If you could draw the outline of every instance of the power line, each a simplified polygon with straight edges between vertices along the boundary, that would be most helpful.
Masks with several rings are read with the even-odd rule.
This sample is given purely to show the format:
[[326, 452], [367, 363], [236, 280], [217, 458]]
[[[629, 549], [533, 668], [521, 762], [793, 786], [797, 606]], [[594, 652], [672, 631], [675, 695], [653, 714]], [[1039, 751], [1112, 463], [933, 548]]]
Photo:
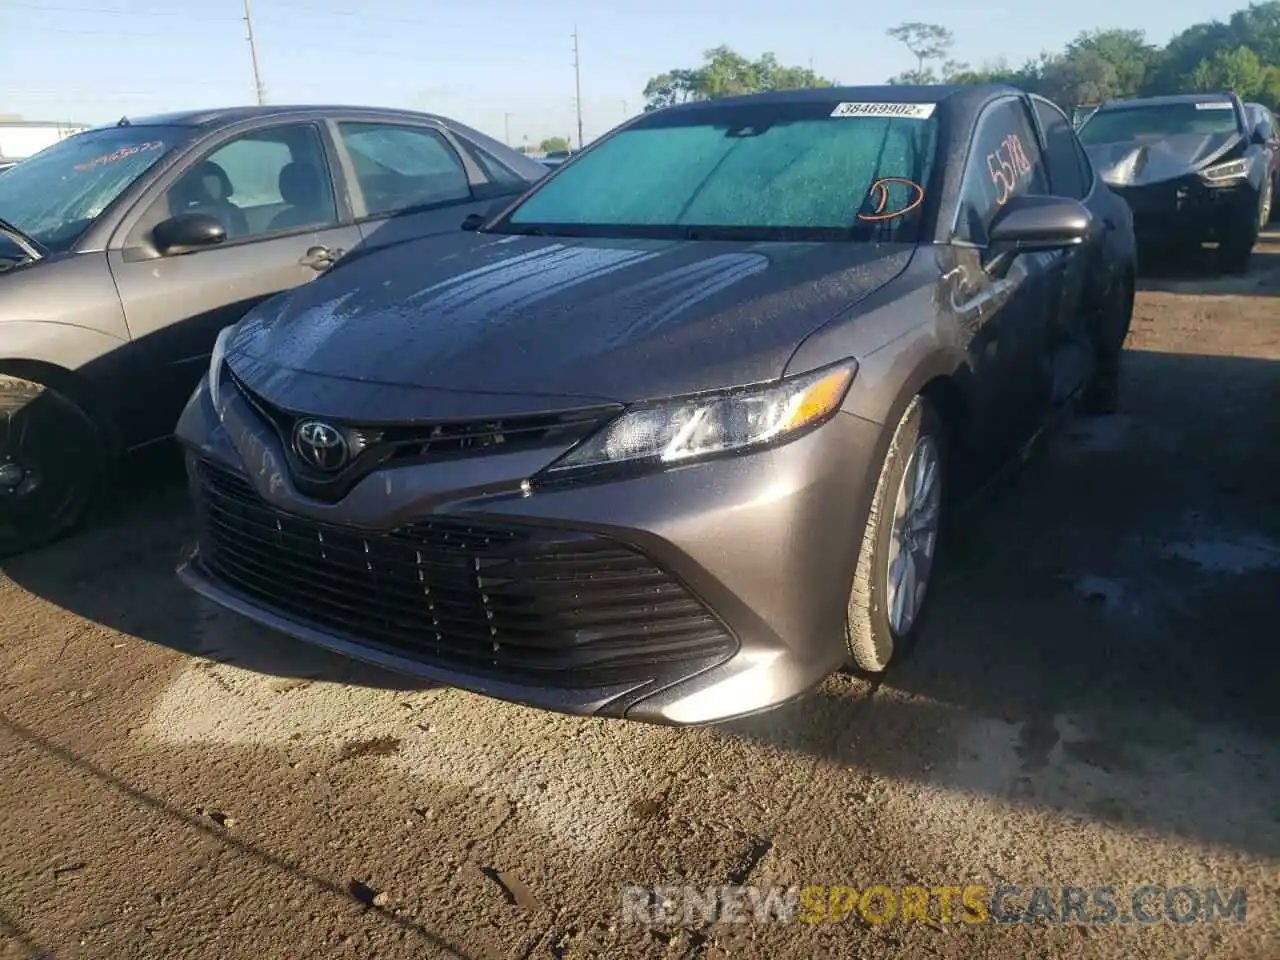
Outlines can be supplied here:
[[100, 14], [110, 16], [126, 16], [130, 17], [163, 16], [180, 17], [184, 19], [204, 19], [226, 21], [227, 17], [203, 17], [189, 14], [183, 11], [163, 10], [142, 10], [80, 6], [69, 6], [58, 4], [48, 4], [25, 2], [21, 0], [7, 0], [5, 7], [12, 8], [29, 9], [37, 12], [74, 13]]
[[374, 20], [380, 23], [392, 23], [437, 26], [439, 21], [435, 19], [421, 18], [388, 17], [372, 13], [366, 10], [355, 11], [343, 10], [317, 10], [313, 6], [283, 2], [272, 2], [272, 9], [296, 10], [307, 13], [309, 17], [318, 16], [327, 16], [349, 18], [358, 18], [364, 20]]
[[[193, 14], [184, 11], [114, 7], [99, 7], [37, 2], [30, 0], [5, 0], [4, 8], [19, 8], [40, 12], [71, 13], [84, 13], [115, 17], [139, 18], [152, 17], [177, 17], [187, 20], [201, 20], [230, 22], [232, 18], [225, 15]], [[318, 10], [309, 5], [273, 2], [268, 12], [281, 9], [306, 13], [309, 19], [316, 17], [330, 17], [372, 19], [382, 23], [394, 23], [438, 26], [439, 19], [372, 16], [366, 11]]]

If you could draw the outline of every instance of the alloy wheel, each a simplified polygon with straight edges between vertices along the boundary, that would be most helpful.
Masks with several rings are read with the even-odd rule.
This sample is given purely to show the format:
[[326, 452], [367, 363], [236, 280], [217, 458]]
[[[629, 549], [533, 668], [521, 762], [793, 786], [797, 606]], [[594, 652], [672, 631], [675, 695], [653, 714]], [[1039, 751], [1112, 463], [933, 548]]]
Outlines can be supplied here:
[[894, 635], [900, 637], [911, 631], [922, 606], [933, 565], [941, 518], [941, 467], [938, 444], [927, 434], [919, 437], [903, 476], [895, 501], [886, 580], [889, 623]]

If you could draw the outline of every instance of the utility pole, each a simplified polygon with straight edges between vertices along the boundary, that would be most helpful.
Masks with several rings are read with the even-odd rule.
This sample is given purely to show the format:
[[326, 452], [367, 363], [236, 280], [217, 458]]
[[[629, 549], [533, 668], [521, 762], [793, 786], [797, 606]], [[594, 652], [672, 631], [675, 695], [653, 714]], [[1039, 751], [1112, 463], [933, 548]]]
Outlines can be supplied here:
[[260, 74], [252, 23], [250, 0], [244, 0], [244, 19], [247, 29], [247, 37], [250, 49], [257, 102], [258, 106], [265, 105], [265, 93]]
[[510, 119], [512, 114], [508, 112], [504, 114], [504, 142], [507, 146], [511, 146], [510, 127]]
[[575, 79], [576, 107], [578, 138], [578, 148], [580, 149], [584, 146], [583, 139], [583, 130], [580, 73], [579, 46], [577, 27], [575, 23], [572, 36], [573, 44]]

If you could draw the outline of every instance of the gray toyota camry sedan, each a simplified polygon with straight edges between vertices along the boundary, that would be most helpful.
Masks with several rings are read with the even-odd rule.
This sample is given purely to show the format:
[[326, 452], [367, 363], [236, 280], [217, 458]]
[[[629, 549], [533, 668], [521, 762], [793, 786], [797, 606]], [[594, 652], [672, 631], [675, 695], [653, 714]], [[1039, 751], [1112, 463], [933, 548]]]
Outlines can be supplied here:
[[1112, 409], [1133, 298], [1134, 240], [1128, 207], [1097, 179], [1067, 117], [1049, 102], [1006, 87], [892, 87], [800, 91], [689, 104], [646, 114], [620, 127], [461, 234], [408, 241], [352, 257], [321, 278], [262, 304], [219, 337], [208, 373], [179, 420], [201, 535], [180, 575], [202, 595], [264, 624], [355, 657], [495, 697], [561, 710], [686, 725], [716, 721], [783, 704], [846, 665], [882, 672], [918, 631], [948, 509], [1067, 409]]

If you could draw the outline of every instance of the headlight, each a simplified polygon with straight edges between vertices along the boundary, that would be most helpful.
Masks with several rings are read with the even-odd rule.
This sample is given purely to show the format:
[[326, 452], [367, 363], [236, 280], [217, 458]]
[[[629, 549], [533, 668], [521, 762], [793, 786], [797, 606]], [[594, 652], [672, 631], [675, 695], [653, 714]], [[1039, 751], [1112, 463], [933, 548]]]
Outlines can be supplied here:
[[1222, 183], [1247, 178], [1249, 171], [1248, 160], [1238, 159], [1207, 167], [1200, 172], [1200, 176], [1209, 183]]
[[208, 375], [210, 398], [215, 411], [219, 411], [220, 403], [220, 391], [222, 368], [225, 358], [226, 347], [230, 337], [232, 326], [224, 327], [219, 333], [212, 350]]
[[587, 468], [628, 465], [660, 466], [680, 463], [725, 452], [758, 447], [793, 436], [826, 420], [839, 409], [857, 370], [853, 360], [838, 365], [771, 384], [634, 406], [628, 409], [547, 468], [546, 474], [557, 475]]

